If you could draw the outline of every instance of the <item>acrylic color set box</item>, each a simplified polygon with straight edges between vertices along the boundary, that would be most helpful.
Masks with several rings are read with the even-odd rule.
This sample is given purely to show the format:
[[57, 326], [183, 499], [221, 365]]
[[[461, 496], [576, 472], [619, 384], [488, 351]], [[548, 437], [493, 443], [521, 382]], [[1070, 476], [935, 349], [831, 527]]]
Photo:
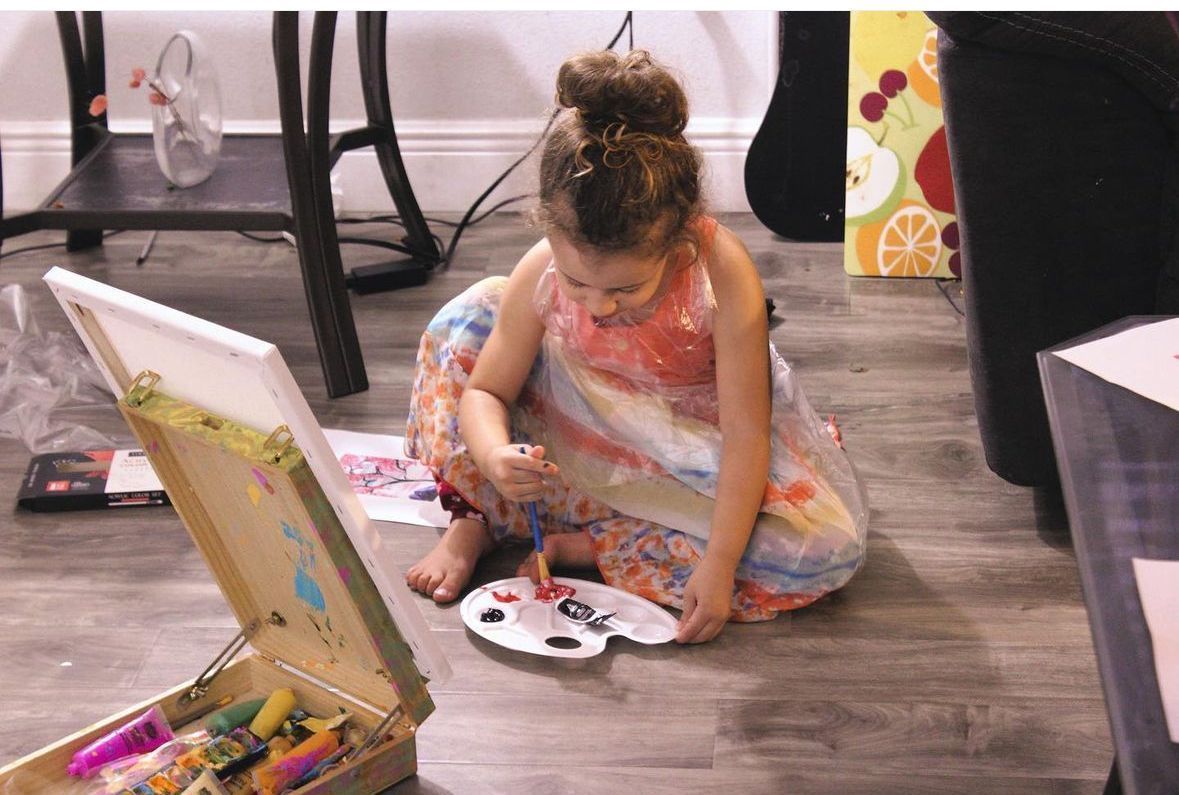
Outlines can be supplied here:
[[[415, 730], [434, 708], [425, 680], [443, 681], [451, 671], [353, 491], [277, 349], [272, 345], [176, 311], [55, 267], [44, 277], [118, 397], [118, 406], [138, 439], [243, 630], [219, 657], [191, 680], [0, 769], [0, 794], [76, 792], [66, 768], [74, 752], [158, 703], [171, 723], [231, 695], [235, 703], [265, 697], [278, 688], [292, 688], [299, 708], [324, 719], [349, 710], [371, 744], [296, 792], [373, 795], [416, 772]], [[199, 720], [176, 729], [178, 735], [201, 728]]]

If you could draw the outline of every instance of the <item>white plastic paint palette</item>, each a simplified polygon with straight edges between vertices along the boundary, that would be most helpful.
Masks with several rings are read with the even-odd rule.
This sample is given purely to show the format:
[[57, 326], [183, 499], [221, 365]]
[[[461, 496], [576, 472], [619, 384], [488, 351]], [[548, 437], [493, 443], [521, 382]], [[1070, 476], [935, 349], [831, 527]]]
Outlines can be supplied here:
[[493, 582], [475, 589], [463, 599], [460, 610], [464, 623], [475, 633], [499, 645], [515, 650], [554, 657], [583, 658], [594, 656], [603, 651], [610, 636], [621, 635], [642, 644], [659, 644], [673, 640], [676, 630], [676, 619], [661, 607], [638, 596], [600, 583], [557, 577], [554, 583], [576, 589], [571, 598], [590, 606], [600, 614], [615, 614], [604, 623], [596, 626], [576, 622], [559, 613], [555, 606], [561, 599], [546, 603], [535, 598], [535, 585], [525, 576]]

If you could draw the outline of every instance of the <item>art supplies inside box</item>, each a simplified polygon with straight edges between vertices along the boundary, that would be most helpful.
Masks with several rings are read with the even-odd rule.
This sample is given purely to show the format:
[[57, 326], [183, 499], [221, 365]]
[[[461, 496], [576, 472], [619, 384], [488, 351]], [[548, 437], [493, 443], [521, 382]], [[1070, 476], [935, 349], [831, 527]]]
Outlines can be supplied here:
[[[175, 749], [191, 775], [174, 767], [155, 777], [161, 792], [199, 774], [218, 777], [226, 792], [279, 791], [300, 779], [287, 774], [299, 764], [306, 783], [291, 791], [301, 793], [378, 793], [416, 771], [415, 729], [434, 708], [424, 682], [445, 679], [450, 669], [354, 493], [275, 347], [56, 268], [45, 277], [114, 390], [122, 396], [119, 405], [243, 629], [195, 678], [0, 769], [0, 795], [96, 793], [105, 779], [74, 776], [100, 764], [104, 735], [130, 724], [157, 741], [165, 721], [182, 738], [202, 728], [218, 706], [228, 713], [288, 689], [247, 723], [213, 745], [188, 747], [173, 741], [159, 752]], [[275, 731], [293, 735], [269, 750], [284, 774], [267, 780], [261, 767], [231, 775], [227, 748], [249, 752], [260, 766], [267, 752], [245, 728], [281, 712]]]

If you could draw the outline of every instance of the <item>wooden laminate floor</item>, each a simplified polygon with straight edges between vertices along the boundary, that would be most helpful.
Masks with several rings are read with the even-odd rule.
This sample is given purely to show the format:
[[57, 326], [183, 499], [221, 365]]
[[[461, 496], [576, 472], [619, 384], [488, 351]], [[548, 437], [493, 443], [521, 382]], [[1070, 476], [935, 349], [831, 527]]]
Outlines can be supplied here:
[[[456, 671], [452, 681], [431, 688], [438, 708], [419, 732], [420, 775], [392, 790], [398, 793], [1014, 793], [1098, 793], [1113, 752], [1063, 512], [988, 472], [982, 460], [965, 361], [964, 322], [930, 280], [853, 279], [843, 275], [839, 245], [789, 243], [776, 238], [747, 214], [723, 219], [745, 238], [778, 310], [771, 337], [796, 368], [814, 406], [839, 415], [846, 443], [870, 493], [871, 521], [867, 566], [842, 592], [770, 623], [729, 626], [715, 643], [691, 647], [644, 647], [616, 639], [604, 655], [584, 661], [562, 661], [510, 652], [466, 632], [455, 607], [420, 606]], [[235, 621], [170, 507], [34, 515], [15, 509], [16, 491], [30, 454], [19, 440], [0, 441], [0, 587], [0, 765], [200, 672], [236, 631]], [[352, 297], [372, 388], [344, 399], [326, 399], [293, 249], [224, 233], [163, 233], [144, 268], [133, 265], [147, 234], [134, 231], [110, 238], [100, 250], [69, 254], [60, 249], [17, 255], [0, 261], [0, 283], [24, 285], [41, 329], [69, 330], [39, 276], [56, 264], [278, 344], [323, 426], [371, 432], [402, 433], [419, 331], [442, 302], [487, 273], [506, 273], [536, 236], [516, 215], [498, 215], [464, 234], [453, 268], [414, 290]], [[389, 524], [383, 531], [402, 570], [433, 546], [438, 530]], [[511, 575], [520, 550], [491, 557], [476, 571], [476, 583]], [[109, 431], [121, 428], [113, 409], [85, 408], [61, 416]], [[3, 250], [62, 239], [59, 233], [39, 233], [6, 242]], [[349, 265], [375, 260], [372, 250], [348, 247]]]

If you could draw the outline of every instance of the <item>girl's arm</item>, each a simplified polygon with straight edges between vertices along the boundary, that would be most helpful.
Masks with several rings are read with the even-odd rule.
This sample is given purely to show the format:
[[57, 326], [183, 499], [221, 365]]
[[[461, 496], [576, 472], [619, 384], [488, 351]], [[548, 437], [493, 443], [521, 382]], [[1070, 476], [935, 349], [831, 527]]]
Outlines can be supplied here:
[[470, 375], [459, 404], [459, 426], [461, 435], [477, 467], [505, 497], [514, 500], [538, 499], [544, 489], [540, 473], [557, 474], [557, 466], [543, 461], [544, 447], [526, 448], [526, 453], [520, 453], [520, 446], [511, 444], [509, 407], [517, 398], [527, 378], [543, 338], [544, 327], [531, 302], [537, 283], [552, 255], [547, 240], [541, 240], [525, 255], [513, 270], [501, 300], [500, 313]]
[[685, 587], [684, 609], [676, 639], [681, 642], [704, 642], [718, 635], [730, 615], [735, 572], [748, 543], [763, 500], [769, 469], [770, 443], [770, 364], [768, 354], [768, 330], [764, 294], [756, 268], [742, 242], [727, 228], [718, 225], [715, 254], [709, 271], [717, 304], [714, 326], [714, 338], [722, 449], [717, 494], [706, 553]]

